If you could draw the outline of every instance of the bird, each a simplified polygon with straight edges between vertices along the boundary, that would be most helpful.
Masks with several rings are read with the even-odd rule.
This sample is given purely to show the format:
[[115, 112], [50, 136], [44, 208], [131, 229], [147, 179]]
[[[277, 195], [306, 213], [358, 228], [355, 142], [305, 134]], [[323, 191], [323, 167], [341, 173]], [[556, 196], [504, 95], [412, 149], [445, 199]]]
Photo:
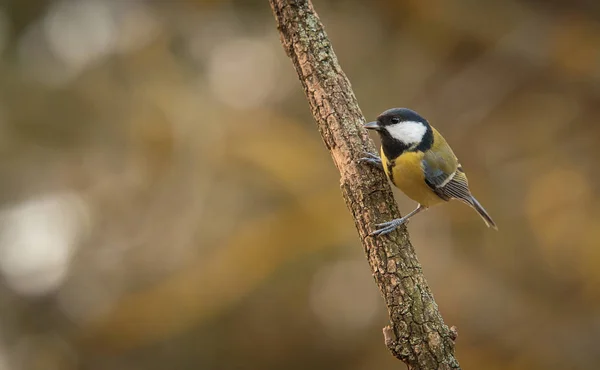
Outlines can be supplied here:
[[378, 236], [390, 233], [405, 223], [413, 216], [435, 205], [454, 200], [459, 200], [473, 208], [481, 217], [487, 226], [498, 230], [495, 223], [483, 207], [471, 193], [466, 175], [458, 159], [444, 138], [427, 120], [411, 109], [405, 108], [392, 108], [381, 113], [375, 121], [364, 124], [364, 128], [375, 131], [379, 134], [381, 141], [380, 156], [366, 151], [359, 162], [372, 165], [384, 171], [389, 181], [407, 196], [418, 203], [418, 207], [403, 217], [375, 225], [377, 229], [369, 234], [372, 236]]

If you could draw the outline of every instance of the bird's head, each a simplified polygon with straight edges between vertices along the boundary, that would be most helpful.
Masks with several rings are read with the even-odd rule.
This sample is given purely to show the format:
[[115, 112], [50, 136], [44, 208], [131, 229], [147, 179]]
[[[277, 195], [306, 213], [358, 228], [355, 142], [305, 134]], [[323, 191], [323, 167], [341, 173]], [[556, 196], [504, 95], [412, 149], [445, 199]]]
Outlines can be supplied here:
[[420, 144], [431, 130], [429, 123], [415, 111], [405, 108], [394, 108], [385, 111], [378, 116], [376, 121], [367, 123], [363, 126], [368, 129], [375, 130], [379, 133], [383, 140], [386, 139], [398, 142], [408, 147]]

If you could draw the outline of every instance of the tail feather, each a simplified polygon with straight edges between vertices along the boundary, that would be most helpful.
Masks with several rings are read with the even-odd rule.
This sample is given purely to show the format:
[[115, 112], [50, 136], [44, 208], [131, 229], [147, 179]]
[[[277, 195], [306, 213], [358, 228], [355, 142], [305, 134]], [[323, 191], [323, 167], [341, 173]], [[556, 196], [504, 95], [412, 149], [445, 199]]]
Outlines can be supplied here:
[[479, 202], [472, 196], [471, 197], [471, 203], [472, 207], [476, 210], [488, 227], [490, 227], [496, 230], [498, 230], [498, 229], [495, 223], [490, 216]]

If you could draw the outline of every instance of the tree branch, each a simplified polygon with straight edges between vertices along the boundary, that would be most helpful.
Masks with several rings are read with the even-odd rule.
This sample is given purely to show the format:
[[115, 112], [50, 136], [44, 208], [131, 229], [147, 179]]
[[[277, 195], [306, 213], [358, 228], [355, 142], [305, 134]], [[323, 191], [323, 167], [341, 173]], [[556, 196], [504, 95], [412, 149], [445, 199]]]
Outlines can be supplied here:
[[320, 133], [341, 175], [341, 187], [344, 199], [352, 214], [376, 282], [385, 300], [390, 315], [390, 326], [384, 328], [385, 343], [394, 356], [405, 362], [409, 369], [460, 369], [454, 354], [454, 341], [457, 332], [445, 325], [426, 281], [405, 227], [394, 232], [385, 237], [368, 237], [369, 232], [374, 223], [386, 221], [400, 216], [390, 187], [383, 173], [365, 164], [360, 164], [356, 161], [366, 151], [375, 152], [374, 146], [362, 124], [364, 120], [349, 81], [342, 70], [321, 22], [310, 0], [270, 0], [284, 49], [292, 61], [301, 82]]

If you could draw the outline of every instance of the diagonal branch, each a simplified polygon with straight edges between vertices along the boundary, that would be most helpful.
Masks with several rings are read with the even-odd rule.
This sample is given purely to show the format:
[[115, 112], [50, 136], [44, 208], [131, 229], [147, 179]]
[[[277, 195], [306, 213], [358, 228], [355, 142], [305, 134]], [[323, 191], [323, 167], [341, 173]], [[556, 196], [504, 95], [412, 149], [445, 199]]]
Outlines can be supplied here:
[[404, 227], [386, 237], [374, 238], [367, 236], [373, 224], [399, 217], [399, 213], [389, 185], [383, 174], [377, 170], [356, 162], [366, 149], [374, 153], [374, 145], [361, 125], [364, 119], [348, 80], [338, 63], [336, 55], [310, 0], [270, 0], [284, 49], [292, 61], [301, 82], [320, 133], [341, 175], [341, 187], [344, 199], [352, 214], [376, 282], [385, 300], [390, 315], [390, 326], [384, 328], [385, 343], [391, 352], [411, 369], [460, 369], [454, 354], [454, 341], [457, 333], [445, 325], [423, 274], [407, 232]]

